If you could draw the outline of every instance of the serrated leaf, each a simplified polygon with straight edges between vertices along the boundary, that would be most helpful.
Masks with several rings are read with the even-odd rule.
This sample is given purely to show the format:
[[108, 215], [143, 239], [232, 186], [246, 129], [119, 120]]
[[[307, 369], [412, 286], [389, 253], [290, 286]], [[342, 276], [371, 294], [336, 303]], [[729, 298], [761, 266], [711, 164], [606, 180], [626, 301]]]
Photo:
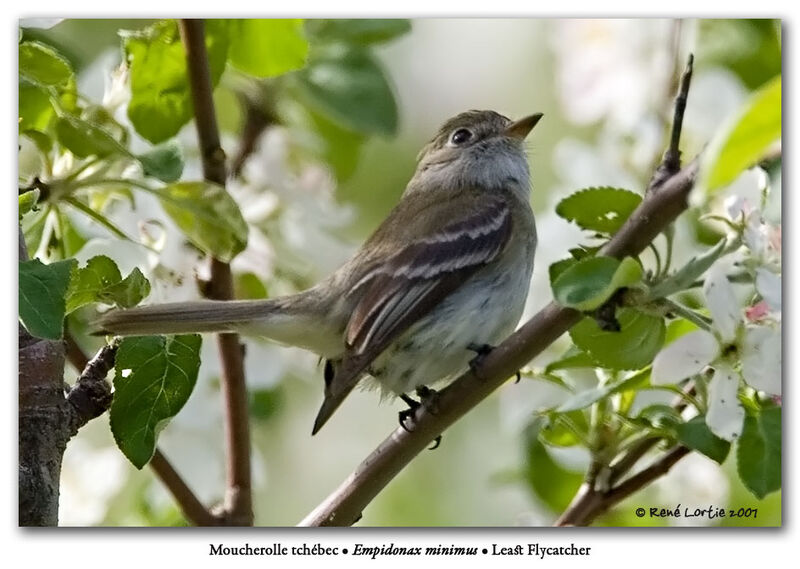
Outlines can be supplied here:
[[306, 21], [306, 29], [310, 37], [316, 42], [324, 42], [341, 41], [347, 43], [356, 43], [365, 45], [389, 41], [409, 32], [412, 24], [406, 19], [312, 19]]
[[704, 159], [700, 186], [713, 191], [734, 181], [742, 171], [753, 166], [771, 145], [781, 137], [782, 112], [782, 81], [779, 75], [753, 93], [735, 118], [714, 138]]
[[36, 337], [54, 340], [62, 338], [63, 332], [63, 322], [65, 314], [65, 298], [70, 282], [71, 273], [77, 262], [72, 259], [53, 263], [46, 265], [37, 259], [19, 263], [19, 318], [30, 334]]
[[164, 182], [169, 183], [179, 180], [182, 174], [184, 166], [183, 154], [180, 146], [174, 139], [152, 148], [146, 152], [136, 155], [136, 159], [141, 163], [144, 175], [156, 178]]
[[763, 498], [768, 494], [781, 488], [782, 479], [781, 466], [782, 457], [781, 452], [782, 438], [781, 423], [782, 411], [780, 407], [769, 407], [756, 414], [748, 414], [744, 422], [744, 427], [737, 446], [737, 467], [740, 478], [747, 488], [759, 499]]
[[678, 441], [689, 448], [700, 452], [720, 464], [724, 462], [730, 450], [730, 442], [720, 438], [713, 434], [706, 424], [704, 416], [696, 416], [687, 422], [678, 425], [676, 429]]
[[21, 76], [31, 82], [44, 86], [57, 86], [67, 82], [73, 75], [72, 67], [64, 57], [51, 47], [37, 41], [24, 41], [19, 44], [19, 72]]
[[200, 363], [201, 336], [197, 334], [176, 336], [150, 336], [126, 338], [120, 344], [116, 357], [113, 400], [110, 410], [111, 431], [118, 446], [129, 460], [140, 469], [152, 458], [159, 433], [186, 403], [194, 388]]
[[548, 269], [549, 279], [551, 287], [557, 278], [567, 269], [576, 264], [577, 260], [574, 258], [567, 258], [555, 262], [549, 265]]
[[663, 298], [684, 290], [690, 287], [697, 279], [701, 277], [716, 260], [725, 253], [730, 244], [727, 238], [723, 238], [713, 247], [699, 256], [694, 257], [676, 272], [657, 283], [651, 288], [649, 294], [650, 298]]
[[343, 49], [324, 51], [297, 75], [299, 95], [304, 102], [318, 112], [328, 117], [345, 128], [362, 133], [391, 135], [396, 132], [398, 120], [397, 107], [392, 89], [382, 69], [369, 53], [361, 49]]
[[122, 279], [121, 274], [115, 262], [108, 257], [103, 255], [90, 258], [85, 267], [77, 269], [72, 280], [67, 298], [66, 309], [68, 313], [93, 302], [101, 302], [107, 304], [114, 304], [122, 308], [129, 308], [141, 302], [150, 292], [150, 284], [138, 268], [134, 268], [126, 278]]
[[41, 131], [46, 129], [54, 113], [49, 94], [42, 88], [36, 85], [25, 83], [19, 83], [19, 100], [18, 115], [19, 119], [18, 129], [20, 133], [29, 130], [34, 130]]
[[165, 211], [193, 244], [205, 252], [223, 261], [228, 262], [246, 247], [247, 241], [248, 229], [237, 204], [222, 186], [207, 182], [183, 182], [167, 186], [159, 191], [158, 196]]
[[554, 512], [563, 512], [574, 496], [583, 481], [583, 474], [569, 470], [558, 464], [551, 456], [547, 449], [538, 437], [539, 426], [538, 421], [526, 430], [525, 435], [526, 450], [525, 459], [525, 473], [528, 484], [533, 493]]
[[[175, 22], [171, 20], [164, 20], [137, 32], [124, 34], [123, 44], [130, 75], [131, 99], [128, 105], [128, 116], [137, 132], [154, 145], [172, 138], [192, 117], [193, 110], [187, 76], [186, 57]], [[225, 68], [228, 46], [227, 20], [206, 20], [205, 25], [205, 36], [212, 86], [217, 84]]]
[[230, 41], [228, 55], [230, 63], [239, 70], [259, 78], [273, 77], [284, 73], [302, 68], [306, 63], [309, 47], [303, 33], [302, 19], [229, 19]]
[[581, 190], [560, 201], [556, 208], [556, 213], [563, 218], [575, 223], [583, 229], [611, 235], [618, 231], [630, 215], [641, 202], [642, 198], [639, 194], [623, 189], [608, 187], [594, 187]]
[[91, 156], [103, 157], [114, 154], [129, 154], [126, 148], [119, 143], [110, 133], [103, 128], [73, 115], [66, 114], [58, 117], [55, 127], [56, 138], [61, 145], [79, 158], [84, 158]]
[[585, 318], [570, 330], [570, 336], [577, 347], [588, 353], [601, 365], [610, 369], [640, 369], [651, 363], [653, 359], [663, 345], [665, 332], [665, 325], [662, 318], [640, 312], [632, 308], [625, 307], [618, 310], [617, 317], [621, 330], [617, 332], [601, 330], [592, 318]]
[[583, 259], [568, 267], [559, 274], [552, 286], [555, 299], [561, 305], [583, 311], [593, 310], [607, 301], [617, 289], [635, 284], [642, 279], [642, 271], [640, 266], [632, 257], [626, 257], [621, 261], [611, 257], [600, 256]]

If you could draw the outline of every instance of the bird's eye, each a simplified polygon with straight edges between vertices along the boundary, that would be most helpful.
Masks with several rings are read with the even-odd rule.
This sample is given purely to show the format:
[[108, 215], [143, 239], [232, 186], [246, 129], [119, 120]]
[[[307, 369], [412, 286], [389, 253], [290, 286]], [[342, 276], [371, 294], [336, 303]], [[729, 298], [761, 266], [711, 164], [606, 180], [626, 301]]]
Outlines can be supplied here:
[[464, 128], [460, 128], [455, 130], [451, 136], [451, 143], [455, 145], [459, 145], [464, 143], [468, 141], [473, 137], [473, 133], [468, 129]]

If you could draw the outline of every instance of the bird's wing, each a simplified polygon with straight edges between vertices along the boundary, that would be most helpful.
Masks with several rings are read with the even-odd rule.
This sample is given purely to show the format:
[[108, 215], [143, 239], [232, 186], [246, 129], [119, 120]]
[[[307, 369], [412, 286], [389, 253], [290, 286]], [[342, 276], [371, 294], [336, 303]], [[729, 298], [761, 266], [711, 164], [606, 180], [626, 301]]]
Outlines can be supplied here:
[[[349, 320], [345, 333], [346, 347], [344, 355], [331, 382], [326, 387], [326, 399], [315, 426], [317, 431], [353, 387], [361, 374], [387, 346], [456, 289], [476, 271], [498, 257], [508, 243], [512, 230], [512, 213], [509, 205], [503, 198], [470, 193], [463, 199], [465, 205], [454, 217], [447, 201], [432, 201], [424, 205], [413, 218], [402, 216], [407, 222], [402, 231], [409, 236], [401, 247], [389, 248], [385, 256], [376, 260], [355, 284], [352, 291], [359, 299]], [[372, 239], [380, 239], [381, 229], [393, 223], [391, 216]], [[385, 230], [384, 234], [397, 234]]]

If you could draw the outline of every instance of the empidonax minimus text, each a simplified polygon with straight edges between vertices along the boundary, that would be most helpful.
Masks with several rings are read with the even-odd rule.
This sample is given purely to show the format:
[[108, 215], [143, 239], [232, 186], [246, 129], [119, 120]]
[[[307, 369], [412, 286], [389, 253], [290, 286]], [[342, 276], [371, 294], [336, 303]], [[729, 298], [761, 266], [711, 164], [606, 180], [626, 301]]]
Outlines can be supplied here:
[[301, 293], [267, 300], [178, 302], [111, 311], [102, 316], [97, 325], [105, 333], [119, 335], [173, 334], [199, 332], [234, 332], [260, 336], [313, 351], [326, 360], [324, 399], [312, 432], [317, 433], [363, 376], [370, 376], [384, 392], [399, 395], [452, 378], [466, 370], [477, 346], [493, 346], [513, 331], [521, 316], [529, 287], [537, 241], [533, 214], [529, 203], [530, 175], [523, 141], [542, 116], [537, 113], [514, 122], [493, 111], [468, 111], [448, 120], [420, 154], [417, 168], [398, 204], [353, 257], [321, 283]]

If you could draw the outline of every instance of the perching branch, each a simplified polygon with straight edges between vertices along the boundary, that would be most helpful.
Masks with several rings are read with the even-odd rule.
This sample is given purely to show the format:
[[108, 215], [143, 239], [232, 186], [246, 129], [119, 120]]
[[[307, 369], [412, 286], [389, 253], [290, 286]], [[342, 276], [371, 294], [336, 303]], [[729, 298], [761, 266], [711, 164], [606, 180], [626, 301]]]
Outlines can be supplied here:
[[[227, 480], [223, 516], [227, 525], [253, 525], [250, 453], [250, 439], [246, 384], [244, 376], [242, 348], [237, 334], [217, 334], [217, 342], [222, 371], [221, 387], [224, 401], [225, 419], [226, 476]], [[182, 40], [185, 47], [188, 73], [204, 176], [206, 180], [224, 187], [226, 179], [225, 154], [221, 147], [215, 112], [207, 51], [205, 45], [204, 22], [200, 20], [180, 20], [179, 25]], [[216, 300], [231, 300], [233, 296], [232, 276], [229, 264], [211, 257], [210, 280], [205, 290], [206, 297]]]
[[[439, 393], [435, 414], [430, 413], [423, 404], [415, 411], [413, 431], [409, 432], [399, 428], [380, 444], [333, 493], [301, 522], [301, 526], [350, 525], [358, 520], [364, 507], [418, 454], [447, 428], [478, 404], [581, 319], [581, 313], [551, 302], [507, 339], [482, 359], [476, 369], [465, 373]], [[612, 239], [601, 249], [600, 254], [619, 258], [637, 255], [688, 207], [687, 198], [694, 185], [698, 167], [696, 160], [671, 174], [666, 167], [660, 179], [655, 175], [642, 202]], [[687, 75], [681, 93], [689, 92]], [[661, 465], [650, 472], [657, 473], [665, 468]], [[628, 483], [625, 491], [634, 491]], [[680, 122], [676, 121], [675, 128], [679, 128]]]

